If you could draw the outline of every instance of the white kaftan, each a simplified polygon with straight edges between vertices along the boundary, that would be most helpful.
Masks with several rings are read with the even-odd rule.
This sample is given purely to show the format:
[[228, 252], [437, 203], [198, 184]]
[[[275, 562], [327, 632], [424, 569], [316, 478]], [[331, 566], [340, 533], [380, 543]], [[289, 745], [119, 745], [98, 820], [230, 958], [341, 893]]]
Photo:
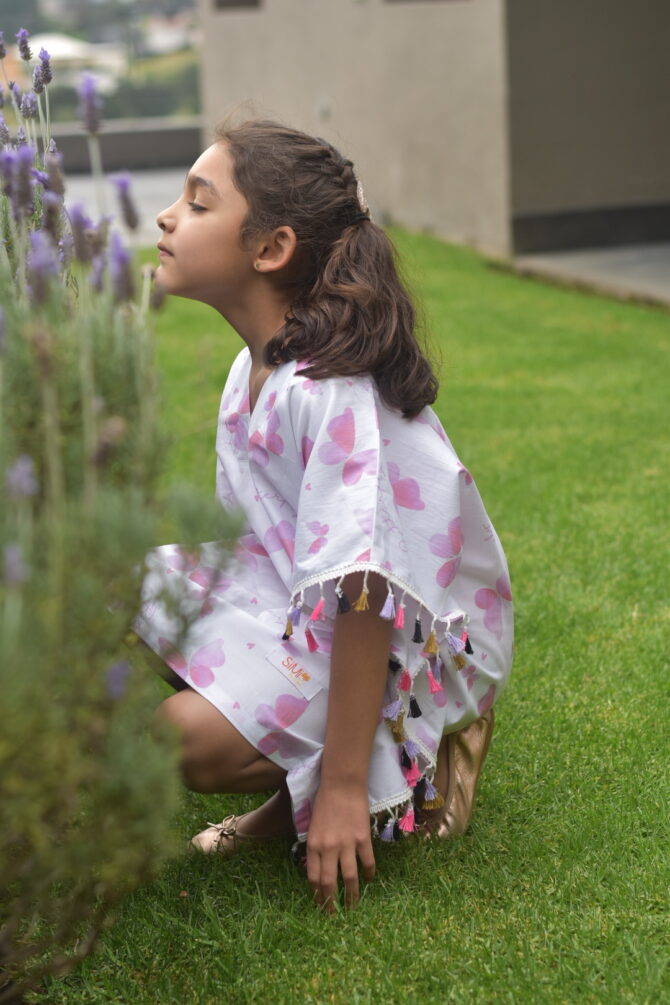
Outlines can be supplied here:
[[[233, 563], [218, 578], [205, 604], [206, 560], [197, 565], [177, 546], [163, 546], [152, 552], [137, 631], [192, 688], [209, 700], [257, 749], [286, 770], [298, 837], [305, 837], [318, 784], [326, 722], [333, 618], [356, 618], [356, 610], [338, 614], [339, 581], [349, 572], [370, 570], [385, 576], [390, 591], [380, 615], [394, 620], [387, 687], [369, 767], [370, 814], [390, 811], [381, 836], [387, 840], [414, 829], [414, 808], [435, 798], [431, 780], [441, 734], [459, 729], [489, 709], [505, 687], [511, 663], [513, 635], [510, 585], [504, 555], [469, 471], [459, 461], [434, 411], [428, 406], [412, 420], [385, 406], [371, 377], [307, 379], [301, 371], [307, 365], [289, 361], [270, 372], [251, 416], [249, 410], [250, 353], [245, 348], [234, 361], [222, 395], [217, 436], [217, 498], [226, 509], [243, 511], [246, 523]], [[192, 603], [202, 607], [179, 652], [175, 622], [156, 595], [170, 580], [188, 584]]]

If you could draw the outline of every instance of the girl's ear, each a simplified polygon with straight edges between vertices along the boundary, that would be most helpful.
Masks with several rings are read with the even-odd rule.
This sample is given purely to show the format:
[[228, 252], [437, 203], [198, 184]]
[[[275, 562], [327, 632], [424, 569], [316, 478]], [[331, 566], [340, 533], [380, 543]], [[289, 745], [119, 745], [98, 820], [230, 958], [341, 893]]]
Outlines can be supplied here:
[[254, 261], [255, 269], [262, 273], [276, 272], [286, 267], [291, 261], [295, 253], [297, 245], [297, 239], [294, 230], [289, 226], [280, 226], [270, 233], [259, 246]]

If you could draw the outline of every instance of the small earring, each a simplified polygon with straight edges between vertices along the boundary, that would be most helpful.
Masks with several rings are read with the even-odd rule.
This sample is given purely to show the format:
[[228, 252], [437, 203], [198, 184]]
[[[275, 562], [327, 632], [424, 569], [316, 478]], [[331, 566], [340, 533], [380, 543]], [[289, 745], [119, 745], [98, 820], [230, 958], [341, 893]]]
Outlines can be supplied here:
[[260, 262], [256, 261], [254, 264], [255, 269], [258, 270], [259, 270], [261, 266]]

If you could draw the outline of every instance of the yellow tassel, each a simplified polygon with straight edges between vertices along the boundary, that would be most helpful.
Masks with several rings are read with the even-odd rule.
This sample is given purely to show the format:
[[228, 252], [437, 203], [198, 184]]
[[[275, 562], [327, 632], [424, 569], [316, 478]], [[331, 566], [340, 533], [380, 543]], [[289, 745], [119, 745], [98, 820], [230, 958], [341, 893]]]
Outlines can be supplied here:
[[364, 611], [369, 609], [368, 598], [368, 589], [364, 586], [360, 595], [353, 605], [353, 610], [360, 612]]
[[434, 655], [438, 653], [439, 649], [435, 632], [431, 630], [429, 637], [423, 649], [423, 652]]
[[456, 653], [453, 657], [454, 662], [457, 668], [462, 669], [468, 665], [468, 661], [465, 656], [461, 653]]
[[293, 634], [294, 629], [290, 615], [287, 620], [284, 632], [283, 638], [286, 639], [290, 638]]
[[387, 720], [387, 724], [390, 730], [395, 742], [399, 744], [405, 742], [406, 738], [403, 726], [404, 712], [402, 712], [395, 721], [391, 721]]
[[444, 806], [444, 800], [442, 796], [438, 793], [436, 797], [431, 800], [422, 803], [422, 809], [430, 810], [433, 809], [437, 809]]

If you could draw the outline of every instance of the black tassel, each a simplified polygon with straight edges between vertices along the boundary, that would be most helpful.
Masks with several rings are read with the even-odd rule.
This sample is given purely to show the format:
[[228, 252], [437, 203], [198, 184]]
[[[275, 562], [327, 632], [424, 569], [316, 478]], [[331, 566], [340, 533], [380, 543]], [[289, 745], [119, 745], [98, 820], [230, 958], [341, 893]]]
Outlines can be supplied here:
[[414, 794], [413, 798], [415, 806], [421, 806], [424, 801], [426, 782], [425, 775], [418, 782], [414, 789]]
[[398, 820], [396, 820], [394, 824], [393, 831], [393, 841], [399, 841], [401, 837], [401, 832]]
[[401, 765], [408, 770], [411, 768], [412, 762], [403, 746], [401, 753]]
[[342, 591], [337, 593], [337, 597], [338, 613], [344, 614], [351, 610], [351, 605], [349, 600], [346, 594]]
[[413, 694], [410, 697], [408, 716], [408, 718], [419, 718], [422, 714], [420, 707], [416, 699]]
[[422, 633], [421, 622], [420, 617], [418, 613], [415, 621], [414, 632], [412, 640], [415, 643], [423, 643], [424, 641]]
[[395, 655], [391, 655], [388, 662], [388, 666], [391, 671], [396, 672], [400, 671], [402, 668], [402, 664]]
[[465, 643], [465, 652], [470, 655], [473, 654], [474, 651], [470, 642], [469, 636], [467, 635], [466, 634]]

